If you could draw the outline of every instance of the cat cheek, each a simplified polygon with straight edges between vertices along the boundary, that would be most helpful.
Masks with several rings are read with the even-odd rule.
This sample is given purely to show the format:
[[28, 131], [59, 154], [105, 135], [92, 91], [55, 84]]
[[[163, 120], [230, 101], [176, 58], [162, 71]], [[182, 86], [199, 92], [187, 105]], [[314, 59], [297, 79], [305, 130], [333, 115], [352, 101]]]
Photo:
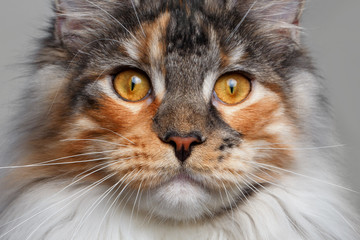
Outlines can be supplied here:
[[235, 130], [240, 133], [246, 135], [254, 135], [262, 129], [263, 125], [269, 121], [276, 110], [279, 110], [282, 106], [281, 102], [282, 100], [277, 93], [270, 90], [258, 82], [253, 81], [252, 86], [252, 90], [246, 99], [242, 102], [238, 104], [234, 105], [228, 105], [224, 104], [218, 100], [214, 96], [212, 102], [219, 112], [224, 121], [228, 124]]

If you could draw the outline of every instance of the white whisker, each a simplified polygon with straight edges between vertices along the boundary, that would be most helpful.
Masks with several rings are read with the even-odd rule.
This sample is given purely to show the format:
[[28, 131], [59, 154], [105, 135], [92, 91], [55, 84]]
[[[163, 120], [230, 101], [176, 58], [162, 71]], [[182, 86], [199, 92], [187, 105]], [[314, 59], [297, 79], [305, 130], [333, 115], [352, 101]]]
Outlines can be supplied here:
[[38, 167], [50, 166], [61, 165], [76, 164], [81, 163], [92, 162], [104, 160], [109, 159], [113, 159], [110, 157], [103, 157], [101, 158], [85, 160], [82, 160], [70, 162], [60, 162], [56, 163], [42, 164], [35, 164], [25, 165], [15, 166], [1, 167], [0, 169], [16, 169], [21, 168]]
[[248, 10], [244, 16], [237, 25], [234, 30], [233, 30], [225, 41], [227, 42], [231, 39], [242, 24], [253, 8], [257, 2], [257, 0], [255, 0]]
[[[76, 182], [80, 179], [76, 179], [78, 178], [83, 179], [84, 176], [86, 176], [85, 177], [90, 175], [94, 172], [91, 172], [92, 170], [97, 169], [95, 172], [101, 170], [107, 167], [112, 165], [113, 164], [118, 163], [120, 161], [129, 159], [131, 158], [123, 158], [121, 159], [117, 159], [115, 160], [102, 163], [95, 166], [82, 172], [75, 176], [72, 180], [72, 182]], [[88, 174], [85, 173], [90, 172], [92, 173]], [[83, 174], [85, 174], [87, 175], [82, 176]]]
[[[285, 189], [286, 190], [285, 186], [279, 185], [269, 181], [254, 174], [250, 173], [247, 173], [254, 177], [261, 180], [262, 181], [263, 181], [269, 184], [273, 185], [282, 189]], [[250, 178], [247, 174], [246, 177]], [[260, 186], [262, 186], [264, 189], [264, 185], [263, 187], [261, 183]]]
[[95, 170], [83, 176], [78, 179], [73, 179], [73, 181], [67, 186], [61, 190], [56, 194], [58, 194], [65, 190], [71, 186], [91, 175], [104, 169], [108, 167], [116, 164], [117, 162], [118, 164], [118, 160], [114, 161], [112, 161], [107, 163], [105, 166]]
[[139, 186], [135, 199], [132, 209], [130, 218], [129, 223], [129, 231], [131, 228], [131, 226], [133, 218], [134, 211], [136, 204], [136, 203], [138, 199], [138, 198], [141, 188], [143, 181], [144, 180], [142, 180]]
[[222, 180], [221, 183], [225, 192], [229, 205], [232, 213], [233, 213], [232, 204], [232, 202], [231, 202], [229, 197], [228, 192]]
[[[67, 189], [72, 186], [89, 176], [95, 173], [100, 171], [105, 168], [110, 166], [118, 162], [118, 160], [114, 160], [116, 161], [107, 162], [99, 165], [103, 165], [105, 164], [107, 165], [103, 167], [89, 173], [83, 176], [75, 181], [75, 177], [72, 182], [62, 189], [50, 197], [49, 196], [49, 200], [54, 198], [61, 193]], [[6, 223], [0, 226], [0, 228], [13, 222], [21, 219], [25, 217], [26, 216], [25, 214], [21, 216]], [[39, 207], [37, 208], [35, 208], [34, 211], [40, 210]], [[99, 166], [98, 164], [96, 167]], [[85, 172], [87, 172], [86, 170]], [[82, 172], [81, 174], [83, 174]], [[78, 174], [77, 176], [79, 176]]]
[[98, 5], [88, 0], [86, 0], [86, 1], [100, 10], [110, 17], [117, 23], [127, 32], [139, 43], [138, 39], [125, 27], [122, 23], [107, 11]]
[[340, 144], [337, 145], [322, 146], [318, 147], [312, 147], [296, 148], [291, 148], [293, 147], [285, 148], [280, 148], [282, 147], [278, 148], [252, 148], [250, 149], [259, 150], [314, 150], [323, 149], [327, 149], [343, 147], [346, 145]]
[[54, 214], [51, 215], [44, 221], [30, 234], [26, 240], [28, 240], [44, 223], [54, 215], [61, 211], [63, 209], [75, 200], [83, 195], [92, 189], [105, 181], [115, 175], [115, 173], [113, 174], [107, 175], [107, 176], [99, 180], [70, 196], [65, 198], [60, 201], [55, 203], [35, 214], [21, 222], [0, 236], [0, 240], [2, 238], [22, 225], [28, 221], [44, 212], [49, 209], [59, 204], [68, 200], [82, 192], [84, 192], [83, 193], [72, 200]]
[[75, 230], [72, 236], [71, 240], [73, 240], [77, 233], [81, 228], [85, 222], [87, 218], [91, 215], [100, 204], [111, 192], [115, 187], [121, 183], [121, 180], [117, 182], [114, 185], [107, 189], [104, 193], [99, 196], [96, 200], [88, 209], [80, 220], [78, 225]]
[[0, 169], [10, 169], [14, 168], [29, 167], [40, 166], [44, 164], [53, 162], [66, 159], [78, 157], [83, 156], [93, 155], [98, 154], [108, 153], [116, 151], [117, 150], [106, 150], [108, 151], [94, 152], [86, 153], [73, 155], [65, 157], [58, 158], [41, 162], [36, 163], [27, 165], [13, 166], [8, 166], [0, 167]]
[[[117, 203], [118, 200], [129, 184], [130, 183], [126, 184], [124, 188], [118, 193], [116, 197], [109, 207], [107, 211], [105, 213], [99, 225], [99, 229], [98, 232], [99, 232], [103, 223], [104, 222], [107, 215], [115, 203]], [[115, 193], [119, 190], [122, 185], [129, 177], [135, 170], [134, 170], [129, 173], [126, 174], [118, 181], [122, 183], [118, 186], [117, 190], [114, 193], [109, 199], [111, 199]]]
[[144, 36], [146, 39], [146, 35], [141, 23], [137, 12], [136, 7], [133, 0], [131, 0], [131, 3], [133, 8], [138, 22]]
[[74, 199], [73, 199], [68, 203], [53, 214], [52, 214], [48, 217], [42, 222], [41, 222], [37, 228], [35, 228], [25, 240], [29, 240], [32, 235], [46, 222], [52, 217], [60, 212], [74, 201], [86, 193], [87, 193], [94, 188], [102, 183], [115, 175], [117, 173], [113, 173], [105, 177], [99, 181], [97, 181], [95, 185], [93, 184], [89, 186], [93, 186], [85, 192], [78, 196]]
[[[242, 160], [259, 166], [264, 166], [270, 168], [293, 174], [299, 176], [321, 183], [335, 187], [352, 192], [358, 194], [360, 194], [360, 193], [356, 191], [349, 188], [345, 187], [329, 182], [309, 176], [295, 172], [278, 167], [267, 164], [257, 162], [253, 162], [244, 160]], [[268, 170], [270, 170], [269, 168]]]
[[338, 214], [349, 227], [359, 236], [360, 236], [360, 234], [357, 229], [353, 226], [354, 225], [350, 223], [349, 220], [344, 217], [343, 214], [340, 213], [335, 207], [331, 206], [331, 207], [334, 211], [334, 212]]
[[135, 143], [122, 135], [116, 132], [109, 129], [102, 127], [98, 127], [101, 129], [106, 130], [112, 133], [113, 133], [118, 136], [126, 140], [134, 145], [135, 145]]
[[59, 140], [63, 142], [72, 141], [91, 141], [105, 143], [111, 144], [113, 145], [125, 147], [129, 145], [119, 144], [117, 143], [104, 140], [96, 139], [62, 139], [64, 140]]

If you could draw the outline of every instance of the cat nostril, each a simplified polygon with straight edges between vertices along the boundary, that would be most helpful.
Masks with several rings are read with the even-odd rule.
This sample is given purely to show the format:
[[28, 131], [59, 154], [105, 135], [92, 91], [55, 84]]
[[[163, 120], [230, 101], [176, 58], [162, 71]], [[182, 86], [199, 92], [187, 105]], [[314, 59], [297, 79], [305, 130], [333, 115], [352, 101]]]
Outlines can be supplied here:
[[188, 151], [190, 150], [190, 145], [194, 143], [198, 143], [200, 142], [197, 138], [193, 137], [172, 137], [168, 138], [169, 143], [170, 142], [174, 142], [176, 147], [176, 151], [179, 151], [183, 149], [183, 150]]
[[174, 145], [175, 151], [175, 156], [181, 161], [179, 162], [183, 162], [190, 156], [191, 152], [191, 147], [196, 144], [202, 143], [202, 141], [200, 137], [196, 136], [183, 137], [177, 136], [168, 136], [165, 141], [169, 143]]

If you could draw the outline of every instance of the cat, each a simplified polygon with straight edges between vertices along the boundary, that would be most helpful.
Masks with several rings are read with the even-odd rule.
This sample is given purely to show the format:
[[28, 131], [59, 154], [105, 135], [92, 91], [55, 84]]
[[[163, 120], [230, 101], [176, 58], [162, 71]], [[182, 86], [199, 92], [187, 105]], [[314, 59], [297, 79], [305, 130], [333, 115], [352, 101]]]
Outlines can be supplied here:
[[358, 219], [347, 198], [349, 189], [342, 187], [341, 180], [336, 174], [339, 158], [336, 141], [331, 126], [331, 116], [321, 83], [307, 51], [301, 40], [301, 30], [299, 23], [305, 2], [299, 0], [59, 0], [54, 1], [54, 18], [34, 57], [33, 72], [16, 127], [17, 139], [10, 152], [12, 165], [0, 169], [7, 170], [1, 181], [0, 222], [0, 239], [22, 240], [39, 239], [115, 240], [208, 239], [228, 240], [329, 239], [351, 240], [360, 238]]

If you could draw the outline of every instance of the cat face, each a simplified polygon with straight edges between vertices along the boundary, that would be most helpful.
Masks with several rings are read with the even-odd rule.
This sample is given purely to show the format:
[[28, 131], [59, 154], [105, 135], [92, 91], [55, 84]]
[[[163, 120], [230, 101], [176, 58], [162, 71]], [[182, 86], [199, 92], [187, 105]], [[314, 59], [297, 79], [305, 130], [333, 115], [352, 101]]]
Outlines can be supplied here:
[[136, 2], [118, 1], [79, 1], [63, 0], [56, 3], [58, 12], [52, 35], [46, 40], [46, 46], [37, 57], [38, 64], [49, 77], [57, 80], [56, 88], [48, 89], [44, 95], [46, 119], [33, 136], [30, 148], [38, 148], [36, 156], [31, 156], [29, 162], [71, 156], [76, 164], [65, 164], [69, 159], [59, 159], [60, 166], [50, 166], [35, 170], [38, 176], [81, 179], [81, 182], [93, 183], [98, 181], [118, 189], [119, 201], [159, 217], [182, 221], [220, 214], [245, 202], [264, 187], [281, 179], [282, 175], [271, 167], [290, 169], [296, 164], [294, 148], [303, 133], [298, 123], [304, 103], [293, 100], [298, 91], [294, 88], [293, 80], [308, 71], [308, 59], [298, 43], [296, 25], [300, 8], [300, 1], [273, 1], [273, 3], [244, 1], [144, 1]]

